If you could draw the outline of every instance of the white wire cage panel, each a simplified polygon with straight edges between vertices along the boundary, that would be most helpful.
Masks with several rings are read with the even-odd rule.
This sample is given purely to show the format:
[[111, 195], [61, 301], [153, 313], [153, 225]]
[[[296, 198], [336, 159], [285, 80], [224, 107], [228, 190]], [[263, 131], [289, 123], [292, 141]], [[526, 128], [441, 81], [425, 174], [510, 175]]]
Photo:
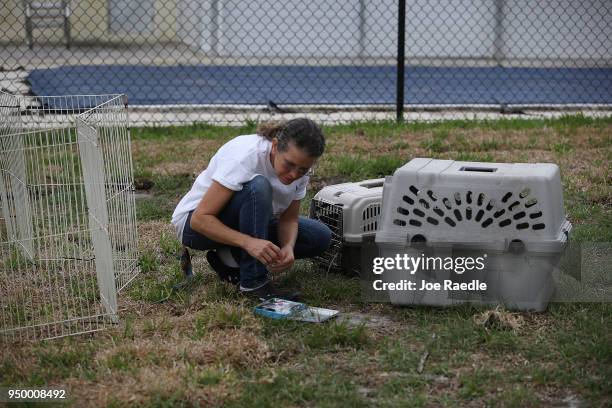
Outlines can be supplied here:
[[139, 273], [132, 164], [125, 98], [121, 95], [48, 97], [38, 97], [36, 108], [32, 109], [31, 98], [0, 94], [0, 339], [19, 340], [53, 338], [100, 330], [117, 319], [117, 294]]

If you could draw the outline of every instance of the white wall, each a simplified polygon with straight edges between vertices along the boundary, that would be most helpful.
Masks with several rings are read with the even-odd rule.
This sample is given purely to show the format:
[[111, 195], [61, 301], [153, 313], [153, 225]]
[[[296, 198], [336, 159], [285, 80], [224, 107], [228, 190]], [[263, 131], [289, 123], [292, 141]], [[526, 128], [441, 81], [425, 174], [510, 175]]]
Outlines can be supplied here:
[[177, 35], [181, 41], [188, 45], [207, 53], [213, 52], [213, 45], [211, 40], [217, 35], [216, 22], [217, 15], [216, 6], [217, 2], [209, 0], [179, 0], [177, 3]]
[[155, 0], [109, 0], [109, 20], [110, 30], [115, 33], [124, 33], [128, 34], [141, 33], [149, 33], [154, 31]]
[[[493, 0], [406, 0], [406, 34], [405, 41], [407, 57], [439, 57], [443, 58], [462, 57], [487, 57], [493, 54], [494, 29], [495, 25], [494, 12], [495, 8]], [[365, 56], [372, 57], [380, 56], [393, 57], [397, 51], [397, 17], [398, 9], [397, 0], [367, 0], [365, 4], [366, 27], [364, 43], [365, 47]]]
[[358, 46], [358, 32], [359, 9], [350, 1], [308, 0], [254, 0], [246, 2], [242, 0], [223, 1], [220, 9], [219, 42], [219, 55], [316, 57], [333, 55], [338, 56], [353, 56]]
[[[205, 52], [221, 56], [248, 57], [301, 57], [305, 58], [346, 57], [395, 58], [397, 46], [397, 0], [198, 0], [179, 0], [179, 35], [185, 43], [195, 46]], [[506, 60], [533, 58], [555, 59], [576, 58], [612, 61], [612, 0], [407, 0], [406, 27], [406, 58], [493, 58], [495, 54]]]
[[612, 0], [541, 0], [537, 1], [527, 0], [507, 0], [504, 9], [505, 19], [503, 39], [503, 53], [508, 58], [584, 58], [605, 59], [610, 60], [612, 56]]

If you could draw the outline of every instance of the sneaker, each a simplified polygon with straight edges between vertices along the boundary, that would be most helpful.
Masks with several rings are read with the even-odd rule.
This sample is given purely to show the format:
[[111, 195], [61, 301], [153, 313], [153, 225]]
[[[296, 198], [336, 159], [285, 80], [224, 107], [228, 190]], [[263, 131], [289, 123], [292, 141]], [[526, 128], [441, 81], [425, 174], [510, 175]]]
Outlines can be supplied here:
[[235, 285], [239, 284], [240, 280], [240, 269], [238, 268], [230, 267], [224, 264], [219, 257], [216, 251], [213, 250], [209, 250], [206, 255], [206, 259], [212, 268], [217, 274], [221, 281], [228, 282]]
[[275, 287], [269, 280], [267, 283], [256, 289], [250, 290], [241, 290], [241, 294], [255, 298], [258, 298], [261, 302], [271, 298], [278, 298], [293, 301], [300, 301], [301, 297], [301, 293], [299, 291], [287, 289], [282, 289]]

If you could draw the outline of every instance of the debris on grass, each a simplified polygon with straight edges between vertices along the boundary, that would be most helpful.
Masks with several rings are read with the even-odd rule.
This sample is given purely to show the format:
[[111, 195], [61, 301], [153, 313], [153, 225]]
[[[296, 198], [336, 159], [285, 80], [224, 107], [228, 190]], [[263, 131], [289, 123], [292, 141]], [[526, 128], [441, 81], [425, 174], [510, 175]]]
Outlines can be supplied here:
[[525, 321], [519, 313], [512, 313], [497, 307], [496, 309], [483, 312], [474, 316], [474, 319], [476, 323], [483, 326], [487, 329], [501, 331], [518, 331]]
[[425, 351], [421, 357], [417, 368], [417, 373], [419, 373], [419, 374], [423, 372], [426, 361], [429, 355], [429, 351]]

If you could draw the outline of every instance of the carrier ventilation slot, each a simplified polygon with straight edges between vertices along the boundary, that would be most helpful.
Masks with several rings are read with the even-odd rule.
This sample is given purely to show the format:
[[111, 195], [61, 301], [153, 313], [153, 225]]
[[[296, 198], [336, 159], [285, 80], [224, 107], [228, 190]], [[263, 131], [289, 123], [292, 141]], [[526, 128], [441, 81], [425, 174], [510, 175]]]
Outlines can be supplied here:
[[[362, 232], [376, 232], [378, 228], [378, 223], [380, 219], [381, 212], [381, 208], [380, 204], [371, 204], [365, 208], [362, 213], [362, 219], [363, 223], [362, 228]], [[409, 213], [407, 209], [400, 207], [399, 206], [398, 211], [401, 209], [407, 213]]]
[[[455, 192], [447, 196], [443, 196], [431, 190], [427, 190], [426, 194], [418, 194], [421, 190], [415, 186], [410, 186], [409, 191], [402, 198], [405, 204], [397, 208], [397, 213], [404, 216], [412, 214], [420, 218], [424, 218], [430, 226], [447, 226], [456, 227], [459, 223], [468, 222], [474, 222], [479, 224], [481, 228], [487, 228], [494, 224], [501, 228], [514, 228], [518, 230], [532, 229], [537, 231], [545, 228], [545, 224], [538, 221], [543, 215], [542, 210], [531, 208], [538, 204], [537, 199], [531, 195], [530, 188], [525, 188], [518, 192], [507, 191], [500, 197], [488, 197], [486, 193], [469, 191], [465, 192]], [[408, 221], [397, 219], [393, 221], [397, 225], [423, 226], [423, 222], [417, 218], [413, 218]], [[529, 224], [528, 220], [536, 220], [537, 223]], [[439, 199], [443, 205], [435, 204]]]

